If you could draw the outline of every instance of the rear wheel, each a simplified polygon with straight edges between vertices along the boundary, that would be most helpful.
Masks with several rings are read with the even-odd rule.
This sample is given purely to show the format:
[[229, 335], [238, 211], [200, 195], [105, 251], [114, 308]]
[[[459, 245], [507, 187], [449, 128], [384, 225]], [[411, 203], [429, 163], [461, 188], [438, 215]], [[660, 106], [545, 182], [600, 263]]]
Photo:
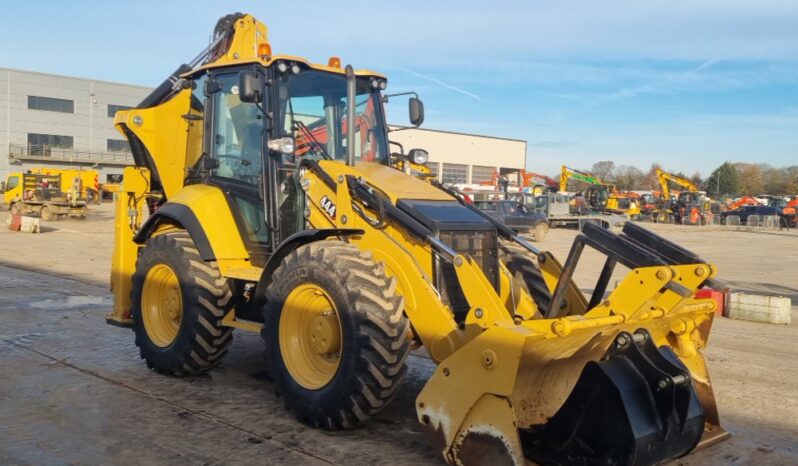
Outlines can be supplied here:
[[221, 275], [215, 262], [204, 262], [191, 239], [186, 232], [174, 232], [150, 238], [140, 254], [133, 279], [132, 304], [133, 328], [141, 356], [150, 368], [163, 373], [180, 376], [202, 373], [211, 369], [220, 362], [232, 340], [232, 329], [222, 326], [221, 320], [232, 305], [232, 293], [226, 280]]
[[517, 244], [501, 241], [499, 247], [499, 256], [513, 277], [518, 283], [534, 300], [538, 308], [539, 312], [544, 313], [548, 308], [551, 301], [551, 294], [539, 268], [529, 252]]
[[54, 216], [51, 210], [48, 206], [43, 206], [40, 211], [40, 216], [43, 221], [52, 221]]
[[285, 258], [274, 274], [267, 292], [262, 335], [266, 344], [266, 361], [278, 394], [283, 396], [287, 409], [293, 411], [299, 420], [315, 427], [350, 428], [362, 423], [385, 408], [395, 395], [406, 371], [406, 360], [411, 346], [408, 338], [409, 322], [403, 313], [403, 299], [396, 294], [396, 279], [386, 277], [383, 266], [374, 262], [369, 254], [340, 241], [321, 241], [302, 246]]

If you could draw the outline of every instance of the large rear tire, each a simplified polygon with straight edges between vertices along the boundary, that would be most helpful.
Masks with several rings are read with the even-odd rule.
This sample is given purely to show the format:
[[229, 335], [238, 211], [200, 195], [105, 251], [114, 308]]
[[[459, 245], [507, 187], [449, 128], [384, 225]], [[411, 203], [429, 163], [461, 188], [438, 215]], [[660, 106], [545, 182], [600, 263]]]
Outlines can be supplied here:
[[534, 300], [538, 308], [539, 312], [544, 313], [548, 308], [551, 301], [551, 294], [540, 270], [529, 252], [525, 249], [517, 244], [504, 241], [500, 241], [499, 250], [499, 256], [513, 277], [518, 283]]
[[215, 262], [204, 262], [189, 235], [183, 231], [156, 236], [148, 240], [138, 259], [133, 279], [132, 300], [132, 318], [136, 344], [140, 350], [140, 355], [151, 369], [170, 375], [181, 376], [198, 374], [208, 371], [218, 364], [232, 341], [232, 329], [221, 325], [225, 314], [232, 306], [232, 293], [226, 279], [222, 277]]
[[385, 408], [394, 397], [406, 371], [406, 359], [410, 351], [409, 322], [404, 315], [404, 301], [396, 292], [397, 279], [386, 277], [383, 266], [374, 262], [370, 254], [344, 242], [333, 240], [316, 242], [302, 246], [288, 255], [274, 273], [266, 294], [267, 303], [264, 308], [264, 327], [262, 335], [266, 345], [267, 366], [278, 394], [284, 397], [286, 408], [294, 413], [299, 420], [312, 426], [334, 429], [349, 428], [361, 424]]
[[40, 218], [44, 221], [51, 221], [55, 218], [51, 210], [48, 206], [42, 206], [40, 210]]

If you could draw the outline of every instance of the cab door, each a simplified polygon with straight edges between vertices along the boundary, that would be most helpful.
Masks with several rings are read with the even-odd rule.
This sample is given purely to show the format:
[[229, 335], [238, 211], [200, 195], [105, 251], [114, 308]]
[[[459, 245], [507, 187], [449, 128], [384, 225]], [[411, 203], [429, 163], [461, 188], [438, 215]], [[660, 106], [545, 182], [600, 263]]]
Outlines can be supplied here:
[[9, 175], [5, 186], [4, 196], [3, 198], [5, 204], [10, 204], [14, 199], [21, 198], [20, 175], [15, 174], [13, 175]]
[[264, 195], [264, 151], [267, 135], [264, 114], [255, 103], [243, 102], [239, 99], [239, 68], [210, 74], [205, 83], [206, 104], [204, 138], [204, 152], [212, 161], [207, 183], [220, 187], [226, 194], [239, 231], [252, 259], [253, 265], [263, 265], [274, 242], [273, 234], [266, 221]]

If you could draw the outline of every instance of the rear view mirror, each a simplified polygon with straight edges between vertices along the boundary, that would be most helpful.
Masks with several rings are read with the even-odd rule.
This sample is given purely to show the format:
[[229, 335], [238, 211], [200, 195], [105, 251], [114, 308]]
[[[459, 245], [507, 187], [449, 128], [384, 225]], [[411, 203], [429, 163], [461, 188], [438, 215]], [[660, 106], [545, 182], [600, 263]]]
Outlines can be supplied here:
[[217, 159], [211, 158], [206, 155], [202, 159], [201, 165], [203, 170], [207, 171], [211, 170], [216, 169], [219, 167], [219, 162]]
[[409, 100], [409, 117], [410, 121], [413, 126], [418, 127], [423, 123], [424, 119], [424, 109], [423, 102], [419, 99], [415, 97], [411, 97]]
[[262, 99], [263, 79], [253, 71], [243, 71], [239, 73], [239, 98], [242, 102], [253, 103], [259, 103]]

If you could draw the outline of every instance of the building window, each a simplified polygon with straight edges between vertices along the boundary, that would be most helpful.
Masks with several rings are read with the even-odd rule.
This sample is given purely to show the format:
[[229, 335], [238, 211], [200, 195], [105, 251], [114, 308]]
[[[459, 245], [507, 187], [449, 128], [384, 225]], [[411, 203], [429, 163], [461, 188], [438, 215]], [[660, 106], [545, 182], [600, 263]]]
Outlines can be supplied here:
[[426, 164], [426, 167], [429, 168], [430, 172], [435, 175], [435, 178], [438, 178], [439, 172], [439, 163], [437, 162], [428, 161]]
[[119, 105], [108, 104], [107, 109], [107, 113], [108, 117], [113, 118], [114, 118], [117, 111], [121, 111], [128, 110], [132, 109], [132, 107]]
[[468, 173], [468, 165], [458, 164], [443, 163], [442, 172], [442, 181], [445, 183], [455, 184], [460, 183], [467, 183]]
[[69, 149], [74, 149], [74, 138], [70, 136], [30, 133], [27, 134], [29, 155], [40, 155], [47, 156], [51, 155], [50, 151], [52, 148]]
[[107, 152], [130, 152], [130, 148], [129, 144], [127, 140], [109, 139], [107, 141]]
[[74, 113], [74, 101], [70, 100], [46, 97], [34, 96], [28, 96], [28, 109], [50, 111], [66, 113]]
[[492, 181], [494, 172], [496, 171], [496, 168], [487, 166], [476, 166], [476, 165], [472, 167], [472, 183], [488, 182]]

